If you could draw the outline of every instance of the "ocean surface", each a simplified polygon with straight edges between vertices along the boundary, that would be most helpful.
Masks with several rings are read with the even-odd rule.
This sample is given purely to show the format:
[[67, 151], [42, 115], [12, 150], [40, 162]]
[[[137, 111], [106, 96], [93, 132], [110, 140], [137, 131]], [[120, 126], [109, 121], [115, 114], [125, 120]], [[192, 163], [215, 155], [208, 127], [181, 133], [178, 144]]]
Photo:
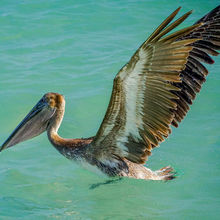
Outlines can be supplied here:
[[[59, 131], [60, 135], [67, 138], [74, 138], [86, 137], [95, 135], [105, 113], [110, 97], [113, 79], [119, 69], [124, 65], [139, 46], [168, 15], [178, 7], [182, 6], [181, 14], [193, 9], [194, 13], [180, 26], [184, 27], [193, 23], [219, 4], [217, 0], [154, 1], [150, 0], [135, 1], [129, 0], [124, 1], [62, 0], [1, 0], [0, 9], [0, 142], [1, 145], [16, 126], [43, 95], [48, 92], [57, 92], [65, 95], [66, 103], [66, 111], [64, 120]], [[220, 219], [220, 57], [216, 57], [214, 65], [208, 67], [210, 73], [202, 90], [184, 121], [160, 147], [154, 150], [147, 163], [148, 167], [155, 170], [167, 165], [174, 167], [179, 177], [172, 181], [164, 182], [138, 180], [125, 178], [121, 180], [110, 182], [108, 178], [96, 174], [82, 168], [60, 155], [49, 142], [45, 134], [15, 146], [0, 153], [0, 219], [6, 220], [15, 219], [29, 220], [34, 219], [98, 219], [108, 220], [113, 219], [167, 219]]]

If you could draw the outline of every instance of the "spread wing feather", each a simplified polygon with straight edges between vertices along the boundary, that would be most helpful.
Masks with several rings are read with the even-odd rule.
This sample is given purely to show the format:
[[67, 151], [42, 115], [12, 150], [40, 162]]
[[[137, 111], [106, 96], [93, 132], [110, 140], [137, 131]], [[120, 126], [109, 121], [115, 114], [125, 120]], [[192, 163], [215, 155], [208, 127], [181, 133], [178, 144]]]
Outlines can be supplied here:
[[185, 69], [181, 71], [180, 75], [181, 79], [181, 83], [171, 83], [175, 86], [181, 89], [180, 91], [174, 91], [172, 92], [180, 98], [176, 100], [177, 104], [177, 108], [174, 112], [175, 116], [172, 122], [172, 126], [178, 127], [178, 125], [187, 113], [189, 109], [189, 105], [191, 105], [196, 96], [197, 93], [201, 90], [202, 84], [206, 81], [206, 77], [209, 71], [203, 66], [202, 62], [209, 64], [213, 64], [214, 60], [209, 55], [217, 56], [219, 54], [216, 50], [220, 50], [220, 6], [218, 6], [194, 24], [203, 23], [203, 24], [190, 33], [176, 40], [179, 41], [194, 38], [201, 39], [191, 44], [193, 48], [189, 55], [188, 60], [186, 64]]
[[201, 84], [205, 81], [205, 77], [208, 73], [206, 69], [199, 61], [212, 63], [212, 59], [208, 55], [217, 55], [216, 49], [219, 49], [219, 7], [211, 12], [194, 25], [168, 35], [167, 34], [187, 18], [191, 12], [187, 13], [169, 25], [180, 9], [180, 7], [170, 15], [152, 34], [141, 46], [135, 53], [127, 64], [119, 71], [114, 80], [112, 95], [110, 101], [105, 117], [90, 147], [97, 158], [104, 163], [114, 164], [117, 158], [126, 158], [131, 161], [137, 163], [144, 163], [154, 147], [159, 145], [171, 132], [170, 124], [177, 126], [186, 114], [192, 101], [201, 88]]

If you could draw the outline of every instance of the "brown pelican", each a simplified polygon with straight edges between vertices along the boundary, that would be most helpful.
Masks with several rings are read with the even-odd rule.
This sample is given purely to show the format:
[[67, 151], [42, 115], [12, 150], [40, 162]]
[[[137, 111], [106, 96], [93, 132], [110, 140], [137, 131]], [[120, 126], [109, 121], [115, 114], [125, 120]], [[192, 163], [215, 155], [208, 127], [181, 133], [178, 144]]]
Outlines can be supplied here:
[[172, 33], [169, 32], [183, 22], [192, 12], [188, 12], [170, 24], [181, 8], [176, 10], [167, 18], [162, 23], [138, 49], [131, 58], [129, 62], [122, 67], [114, 79], [112, 94], [108, 108], [102, 123], [97, 133], [94, 137], [83, 139], [66, 139], [59, 136], [58, 131], [64, 115], [65, 107], [65, 101], [63, 96], [57, 93], [48, 93], [44, 95], [12, 133], [1, 147], [1, 151], [12, 146], [41, 134], [42, 132], [46, 131], [50, 141], [60, 153], [69, 159], [94, 167], [109, 176], [120, 176], [131, 177], [141, 179], [164, 180], [172, 179], [174, 175], [172, 167], [165, 167], [156, 171], [152, 171], [143, 165], [151, 154], [152, 149], [157, 146], [168, 137], [171, 132], [171, 126], [177, 127], [185, 116], [206, 78], [208, 71], [201, 62], [212, 64], [214, 62], [210, 55], [217, 56], [220, 48], [220, 6], [218, 6], [191, 26]]

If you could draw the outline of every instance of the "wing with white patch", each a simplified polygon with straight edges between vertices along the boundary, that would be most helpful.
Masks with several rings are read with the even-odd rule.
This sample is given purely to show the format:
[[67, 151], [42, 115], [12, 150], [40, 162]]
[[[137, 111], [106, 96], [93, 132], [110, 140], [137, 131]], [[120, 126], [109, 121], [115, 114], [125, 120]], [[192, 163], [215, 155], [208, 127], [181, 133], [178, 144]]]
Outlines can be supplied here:
[[187, 18], [191, 12], [187, 13], [168, 26], [168, 25], [178, 12], [180, 7], [165, 20], [141, 46], [135, 53], [130, 60], [119, 72], [114, 80], [112, 95], [106, 114], [100, 128], [91, 145], [91, 149], [96, 158], [106, 164], [112, 163], [113, 167], [117, 158], [126, 158], [131, 161], [137, 163], [144, 163], [154, 147], [159, 145], [171, 132], [170, 126], [175, 119], [180, 99], [179, 95], [183, 86], [182, 83], [181, 73], [187, 64], [190, 52], [194, 49], [194, 44], [200, 39], [190, 38], [184, 39], [184, 37], [196, 30], [203, 24], [199, 23], [168, 35], [167, 34]]

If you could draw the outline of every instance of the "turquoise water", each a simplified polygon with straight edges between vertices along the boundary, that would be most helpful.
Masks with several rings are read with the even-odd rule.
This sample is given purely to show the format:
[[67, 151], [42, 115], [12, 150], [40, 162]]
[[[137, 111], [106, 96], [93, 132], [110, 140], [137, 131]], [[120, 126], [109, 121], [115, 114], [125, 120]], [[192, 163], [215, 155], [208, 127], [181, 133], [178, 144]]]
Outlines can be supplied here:
[[[186, 21], [184, 25], [190, 25], [218, 4], [218, 0], [206, 1], [197, 0], [177, 1], [104, 1], [36, 0], [1, 0], [0, 9], [0, 114], [0, 142], [3, 143], [10, 133], [26, 114], [46, 92], [58, 92], [65, 95], [66, 101], [66, 112], [59, 134], [64, 137], [87, 137], [95, 134], [103, 118], [109, 99], [114, 76], [121, 67], [158, 24], [172, 11], [179, 6], [183, 6], [181, 13], [194, 9], [193, 15]], [[215, 65], [209, 67], [210, 72], [207, 81], [185, 120], [159, 148], [155, 150], [146, 165], [153, 169], [158, 169], [167, 165], [174, 167], [178, 173], [178, 178], [169, 182], [160, 182], [126, 179], [94, 187], [94, 184], [104, 183], [107, 179], [85, 170], [63, 157], [51, 146], [45, 134], [4, 151], [0, 155], [0, 219], [139, 219], [219, 219], [220, 213], [220, 134], [220, 60], [218, 56]]]

